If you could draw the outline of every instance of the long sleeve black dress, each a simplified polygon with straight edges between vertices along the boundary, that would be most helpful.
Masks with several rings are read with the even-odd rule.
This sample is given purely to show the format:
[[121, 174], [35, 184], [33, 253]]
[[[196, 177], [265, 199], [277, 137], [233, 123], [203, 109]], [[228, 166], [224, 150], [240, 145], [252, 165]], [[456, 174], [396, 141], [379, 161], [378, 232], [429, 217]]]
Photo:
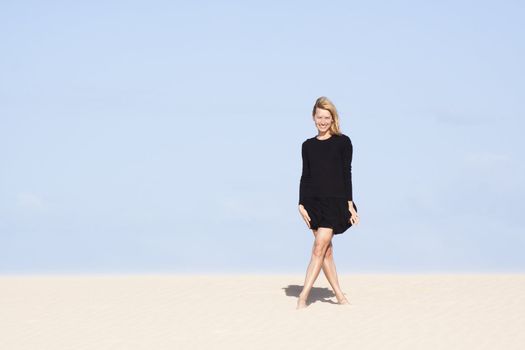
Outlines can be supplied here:
[[334, 234], [342, 233], [352, 226], [350, 222], [350, 213], [348, 207], [348, 201], [352, 201], [354, 209], [358, 211], [353, 199], [351, 165], [353, 153], [353, 146], [349, 137], [344, 134], [334, 134], [327, 139], [319, 140], [316, 136], [305, 140], [302, 145], [302, 158], [303, 162], [299, 193], [299, 204], [303, 205], [311, 219], [310, 226], [313, 230], [319, 227], [332, 227]]

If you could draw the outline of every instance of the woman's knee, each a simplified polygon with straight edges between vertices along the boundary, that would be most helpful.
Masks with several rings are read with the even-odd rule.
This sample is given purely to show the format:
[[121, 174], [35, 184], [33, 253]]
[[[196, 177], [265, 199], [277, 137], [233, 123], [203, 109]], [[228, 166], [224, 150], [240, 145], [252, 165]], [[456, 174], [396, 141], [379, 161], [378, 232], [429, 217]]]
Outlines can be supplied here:
[[325, 238], [321, 238], [318, 236], [315, 241], [314, 245], [313, 254], [316, 256], [321, 257], [325, 256], [330, 245], [330, 240]]
[[333, 257], [333, 246], [331, 241], [330, 244], [329, 244], [324, 257], [326, 258], [324, 259], [331, 258]]

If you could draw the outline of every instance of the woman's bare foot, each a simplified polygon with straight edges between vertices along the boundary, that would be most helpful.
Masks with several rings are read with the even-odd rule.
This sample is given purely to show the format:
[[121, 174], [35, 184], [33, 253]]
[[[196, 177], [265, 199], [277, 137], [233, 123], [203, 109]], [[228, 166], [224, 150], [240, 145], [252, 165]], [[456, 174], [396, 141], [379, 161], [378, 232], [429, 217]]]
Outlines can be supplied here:
[[301, 294], [300, 294], [297, 302], [297, 306], [296, 309], [299, 309], [306, 308], [307, 304], [306, 305], [307, 298], [306, 298]]
[[297, 305], [296, 309], [299, 309], [306, 308], [307, 304], [306, 306], [306, 301], [302, 299], [299, 299], [297, 303]]
[[337, 300], [340, 305], [346, 305], [350, 304], [349, 302], [343, 294], [339, 294], [341, 295], [336, 295]]

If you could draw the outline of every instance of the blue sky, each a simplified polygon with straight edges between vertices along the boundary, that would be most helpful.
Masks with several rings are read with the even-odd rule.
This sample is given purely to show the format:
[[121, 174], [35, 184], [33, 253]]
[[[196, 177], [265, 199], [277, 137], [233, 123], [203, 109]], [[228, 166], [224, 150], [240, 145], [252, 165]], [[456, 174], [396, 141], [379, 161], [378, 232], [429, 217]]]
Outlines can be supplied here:
[[339, 273], [363, 272], [525, 271], [525, 232], [522, 218], [525, 211], [524, 118], [524, 5], [517, 1], [300, 1], [216, 2], [134, 1], [45, 2], [3, 1], [0, 5], [0, 257], [0, 273], [218, 272], [305, 273], [314, 237], [300, 217], [297, 207], [301, 164], [300, 143], [317, 133], [310, 114], [315, 98], [327, 95], [339, 109], [342, 131], [351, 137], [354, 147], [353, 173], [354, 195], [362, 223], [334, 238], [334, 254]]

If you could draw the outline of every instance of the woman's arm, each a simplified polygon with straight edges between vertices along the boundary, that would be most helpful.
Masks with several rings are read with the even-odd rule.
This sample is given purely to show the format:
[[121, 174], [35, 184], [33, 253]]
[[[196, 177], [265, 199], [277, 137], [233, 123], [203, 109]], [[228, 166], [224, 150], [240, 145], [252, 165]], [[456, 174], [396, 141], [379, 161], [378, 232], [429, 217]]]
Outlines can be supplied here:
[[302, 145], [301, 153], [302, 155], [302, 172], [300, 180], [299, 199], [299, 205], [303, 204], [303, 200], [306, 194], [306, 190], [307, 186], [311, 183], [311, 176], [309, 163], [307, 151], [306, 146], [306, 141], [304, 141]]
[[351, 141], [349, 137], [345, 135], [343, 149], [343, 169], [344, 173], [343, 174], [345, 186], [346, 193], [345, 193], [349, 206], [352, 207], [353, 199], [353, 192], [351, 166], [353, 155], [353, 146]]

